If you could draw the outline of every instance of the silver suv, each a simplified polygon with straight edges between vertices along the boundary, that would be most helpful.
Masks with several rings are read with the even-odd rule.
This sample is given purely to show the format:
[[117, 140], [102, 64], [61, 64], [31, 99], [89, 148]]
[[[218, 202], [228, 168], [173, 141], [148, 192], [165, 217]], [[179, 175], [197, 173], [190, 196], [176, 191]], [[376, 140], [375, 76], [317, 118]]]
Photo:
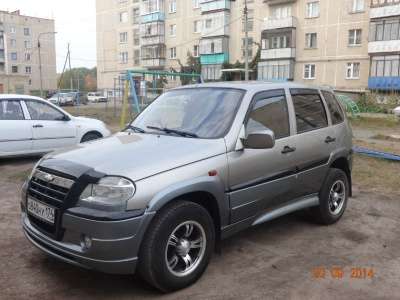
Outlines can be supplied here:
[[130, 274], [137, 270], [144, 279], [157, 288], [165, 292], [179, 289], [194, 283], [204, 272], [216, 247], [220, 241], [242, 230], [298, 210], [307, 209], [321, 224], [333, 224], [342, 217], [351, 193], [352, 133], [344, 111], [330, 90], [289, 83], [222, 83], [197, 85], [170, 90], [159, 97], [123, 131], [109, 138], [84, 144], [48, 155], [39, 162], [24, 186], [22, 198], [22, 222], [25, 235], [36, 246], [48, 254], [69, 263], [109, 273]]

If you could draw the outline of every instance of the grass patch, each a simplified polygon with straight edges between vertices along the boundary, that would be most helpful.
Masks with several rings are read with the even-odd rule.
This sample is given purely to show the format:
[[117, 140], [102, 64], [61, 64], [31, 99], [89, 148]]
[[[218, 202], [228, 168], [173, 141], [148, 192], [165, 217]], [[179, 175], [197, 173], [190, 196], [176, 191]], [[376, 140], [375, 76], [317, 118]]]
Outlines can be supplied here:
[[387, 143], [383, 143], [378, 141], [376, 142], [369, 142], [362, 140], [356, 139], [354, 140], [353, 141], [355, 146], [363, 147], [369, 149], [378, 151], [387, 152], [395, 154], [400, 155], [400, 144], [398, 143], [390, 143], [392, 142]]
[[400, 138], [394, 138], [394, 137], [381, 134], [378, 134], [371, 137], [373, 139], [386, 141], [393, 142], [400, 142]]
[[354, 155], [353, 174], [353, 183], [362, 189], [372, 190], [371, 191], [387, 194], [400, 194], [398, 187], [399, 183], [400, 163], [379, 159], [369, 157], [356, 154]]
[[361, 116], [359, 117], [353, 118], [351, 117], [349, 118], [352, 126], [355, 127], [367, 128], [372, 129], [378, 129], [380, 128], [385, 129], [389, 129], [398, 128], [400, 131], [400, 123], [399, 119], [393, 116], [388, 116], [380, 118], [381, 117], [371, 117]]
[[27, 179], [31, 172], [31, 169], [26, 169], [28, 170], [19, 171], [15, 173], [8, 175], [6, 178], [7, 181], [12, 182], [22, 183]]

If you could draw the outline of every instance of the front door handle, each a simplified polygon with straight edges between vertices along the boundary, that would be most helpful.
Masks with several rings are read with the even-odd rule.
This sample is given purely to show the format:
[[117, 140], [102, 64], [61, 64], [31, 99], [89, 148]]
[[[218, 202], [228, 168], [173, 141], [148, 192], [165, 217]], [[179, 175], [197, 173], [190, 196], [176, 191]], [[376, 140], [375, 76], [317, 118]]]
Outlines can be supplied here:
[[33, 128], [41, 128], [45, 127], [41, 124], [37, 124], [33, 125]]
[[295, 147], [285, 146], [283, 150], [282, 149], [281, 153], [284, 154], [290, 153], [296, 151], [296, 148]]
[[328, 144], [336, 141], [336, 138], [333, 138], [329, 136], [327, 138], [326, 136], [325, 143], [327, 143]]

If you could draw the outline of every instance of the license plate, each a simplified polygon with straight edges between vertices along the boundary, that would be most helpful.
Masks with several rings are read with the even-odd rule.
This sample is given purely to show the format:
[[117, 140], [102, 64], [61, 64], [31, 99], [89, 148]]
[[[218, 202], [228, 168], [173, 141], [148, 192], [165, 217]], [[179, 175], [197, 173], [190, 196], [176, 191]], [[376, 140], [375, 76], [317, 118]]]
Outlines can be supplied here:
[[53, 225], [55, 221], [55, 209], [40, 202], [30, 198], [28, 198], [27, 205], [27, 209], [30, 214], [44, 221]]

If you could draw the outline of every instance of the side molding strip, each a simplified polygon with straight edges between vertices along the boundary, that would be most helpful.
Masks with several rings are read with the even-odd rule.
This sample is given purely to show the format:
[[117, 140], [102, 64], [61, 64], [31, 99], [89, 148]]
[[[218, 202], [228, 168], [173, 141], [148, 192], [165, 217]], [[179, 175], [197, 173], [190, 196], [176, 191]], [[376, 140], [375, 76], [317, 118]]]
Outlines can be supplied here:
[[274, 219], [290, 213], [295, 211], [314, 206], [316, 206], [319, 204], [319, 200], [318, 196], [311, 196], [313, 197], [306, 198], [304, 199], [279, 208], [275, 210], [267, 212], [256, 219], [252, 224], [252, 226], [254, 226]]

